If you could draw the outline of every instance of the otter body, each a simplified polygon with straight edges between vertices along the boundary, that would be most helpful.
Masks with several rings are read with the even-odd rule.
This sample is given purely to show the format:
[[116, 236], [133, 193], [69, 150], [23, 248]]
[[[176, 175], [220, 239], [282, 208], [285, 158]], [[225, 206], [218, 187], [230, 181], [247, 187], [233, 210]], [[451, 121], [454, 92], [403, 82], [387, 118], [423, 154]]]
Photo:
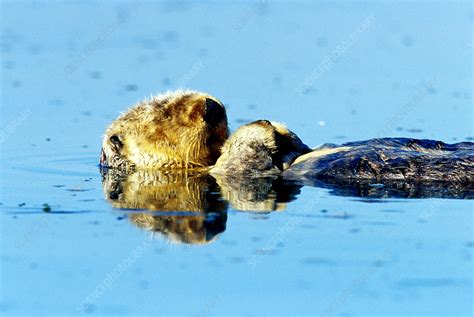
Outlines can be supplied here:
[[[426, 182], [439, 181], [466, 184], [474, 181], [474, 143], [467, 142], [448, 144], [439, 141], [404, 138], [381, 138], [364, 141], [346, 143], [338, 146], [332, 144], [323, 146], [306, 155], [300, 156], [284, 174], [286, 177], [297, 178], [302, 176], [306, 178], [345, 180], [357, 180]], [[317, 153], [327, 151], [326, 155], [317, 155]]]
[[[359, 180], [384, 181], [433, 182], [447, 182], [454, 183], [459, 186], [470, 186], [474, 181], [474, 142], [465, 142], [454, 144], [447, 144], [439, 141], [402, 138], [386, 138], [346, 143], [339, 146], [332, 144], [327, 144], [310, 151], [306, 145], [292, 132], [280, 124], [263, 120], [259, 120], [239, 128], [223, 146], [223, 153], [210, 173], [223, 174], [239, 174], [255, 175], [261, 173], [280, 173], [286, 179], [308, 179], [333, 180], [341, 182]], [[290, 158], [298, 157], [294, 161]]]
[[220, 155], [220, 149], [228, 135], [228, 130], [226, 112], [222, 102], [207, 94], [194, 91], [175, 91], [156, 96], [139, 103], [120, 116], [106, 129], [103, 141], [100, 162], [101, 166], [126, 170], [137, 168], [169, 169], [174, 168], [193, 168], [213, 165]]
[[240, 127], [229, 137], [225, 108], [219, 100], [207, 94], [194, 91], [175, 91], [156, 96], [139, 103], [117, 118], [107, 129], [104, 136], [100, 162], [102, 167], [126, 170], [135, 169], [177, 169], [202, 168], [218, 179], [246, 176], [258, 177], [279, 176], [293, 180], [303, 179], [334, 180], [340, 182], [366, 180], [374, 181], [447, 182], [463, 186], [474, 183], [474, 142], [448, 144], [438, 141], [401, 138], [386, 138], [346, 143], [341, 145], [327, 144], [312, 150], [300, 140], [298, 136], [280, 123], [259, 120]]

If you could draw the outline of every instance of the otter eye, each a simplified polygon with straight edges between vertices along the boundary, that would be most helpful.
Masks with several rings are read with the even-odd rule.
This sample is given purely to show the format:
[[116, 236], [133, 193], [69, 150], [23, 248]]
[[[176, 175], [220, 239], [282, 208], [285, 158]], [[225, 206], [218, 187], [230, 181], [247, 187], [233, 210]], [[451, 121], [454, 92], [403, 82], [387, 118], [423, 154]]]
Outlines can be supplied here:
[[120, 148], [123, 144], [120, 139], [117, 135], [114, 135], [109, 138], [112, 143], [113, 144], [117, 146], [120, 146]]

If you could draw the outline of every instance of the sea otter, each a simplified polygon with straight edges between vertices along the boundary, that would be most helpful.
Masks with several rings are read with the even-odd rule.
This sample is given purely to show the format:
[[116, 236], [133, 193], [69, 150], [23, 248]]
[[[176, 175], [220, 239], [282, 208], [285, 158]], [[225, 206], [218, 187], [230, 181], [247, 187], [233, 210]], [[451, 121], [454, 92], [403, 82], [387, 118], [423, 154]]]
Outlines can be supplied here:
[[327, 144], [312, 150], [300, 140], [298, 136], [281, 124], [264, 120], [260, 120], [240, 127], [224, 144], [221, 155], [214, 166], [199, 170], [173, 169], [137, 169], [133, 171], [106, 168], [101, 169], [104, 194], [107, 201], [115, 208], [124, 210], [131, 222], [141, 228], [161, 234], [171, 241], [198, 244], [212, 242], [225, 228], [228, 203], [236, 210], [259, 212], [267, 212], [284, 209], [286, 203], [295, 200], [303, 185], [327, 188], [334, 195], [362, 197], [367, 199], [395, 197], [404, 198], [456, 198], [473, 199], [474, 144], [469, 142], [451, 144], [435, 141], [398, 138], [388, 138], [346, 143], [339, 146]]
[[357, 142], [351, 142], [340, 145], [328, 144], [312, 149], [303, 143], [297, 135], [279, 123], [261, 120], [242, 126], [229, 137], [225, 108], [219, 100], [207, 94], [194, 91], [177, 91], [163, 94], [141, 102], [115, 120], [107, 129], [104, 136], [100, 162], [102, 167], [128, 171], [135, 169], [196, 169], [209, 173], [227, 188], [234, 188], [239, 182], [230, 181], [240, 177], [282, 177], [287, 180], [295, 180], [310, 186], [322, 181], [338, 185], [351, 182], [365, 183], [386, 182], [401, 184], [405, 187], [409, 184], [426, 184], [436, 182], [436, 186], [423, 187], [420, 196], [435, 194], [431, 188], [438, 188], [439, 184], [449, 184], [451, 189], [455, 187], [470, 190], [474, 182], [474, 142], [448, 144], [438, 141], [401, 138], [383, 138]]
[[212, 174], [223, 175], [257, 175], [280, 174], [287, 179], [315, 179], [336, 182], [363, 181], [367, 180], [372, 182], [401, 181], [410, 183], [419, 182], [440, 182], [449, 183], [454, 187], [472, 187], [474, 182], [474, 143], [466, 142], [447, 144], [439, 141], [402, 138], [382, 138], [356, 142], [351, 142], [340, 145], [326, 144], [312, 150], [301, 141], [296, 134], [286, 128], [282, 124], [263, 120], [259, 120], [243, 126], [236, 130], [223, 146], [221, 155], [211, 170]]
[[229, 134], [228, 130], [226, 112], [223, 104], [216, 98], [204, 93], [187, 90], [180, 90], [155, 96], [139, 103], [120, 116], [106, 129], [103, 139], [100, 163], [101, 167], [115, 168], [126, 170], [137, 168], [171, 169], [176, 168], [193, 168], [213, 165], [220, 155], [220, 149]]

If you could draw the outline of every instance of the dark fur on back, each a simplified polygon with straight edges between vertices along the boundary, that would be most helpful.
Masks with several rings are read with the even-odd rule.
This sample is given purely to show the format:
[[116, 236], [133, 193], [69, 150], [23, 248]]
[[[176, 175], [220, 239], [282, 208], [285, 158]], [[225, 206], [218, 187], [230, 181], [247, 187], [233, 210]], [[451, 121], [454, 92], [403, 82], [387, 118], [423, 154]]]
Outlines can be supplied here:
[[301, 177], [325, 180], [331, 179], [339, 181], [358, 180], [425, 182], [439, 181], [452, 183], [456, 186], [464, 186], [474, 182], [474, 143], [468, 142], [449, 144], [439, 141], [404, 138], [382, 138], [363, 141], [346, 143], [339, 146], [331, 144], [323, 145], [323, 148], [349, 147], [347, 150], [308, 159], [293, 165], [285, 172], [285, 176], [290, 178]]

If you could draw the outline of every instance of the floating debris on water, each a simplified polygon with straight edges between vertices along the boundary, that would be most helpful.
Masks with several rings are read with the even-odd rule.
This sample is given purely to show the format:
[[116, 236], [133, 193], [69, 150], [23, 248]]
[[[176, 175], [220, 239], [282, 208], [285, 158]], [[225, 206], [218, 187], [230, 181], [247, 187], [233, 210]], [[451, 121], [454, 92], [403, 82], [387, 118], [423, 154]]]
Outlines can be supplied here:
[[310, 87], [303, 89], [302, 92], [304, 95], [317, 94], [318, 92], [318, 90], [314, 88]]
[[165, 86], [167, 86], [171, 85], [171, 81], [170, 79], [166, 77], [167, 78], [163, 78], [162, 80], [162, 84]]
[[318, 47], [327, 47], [328, 43], [328, 41], [326, 37], [318, 37], [316, 42], [317, 42]]
[[125, 90], [128, 91], [136, 91], [138, 89], [137, 85], [132, 84], [128, 84], [125, 86]]
[[304, 264], [314, 265], [321, 266], [330, 266], [332, 267], [337, 265], [338, 264], [334, 261], [329, 259], [317, 257], [307, 257], [302, 260], [303, 265]]
[[236, 119], [235, 122], [241, 124], [246, 124], [251, 122], [252, 120], [240, 118], [238, 119]]
[[413, 46], [414, 40], [414, 38], [413, 37], [409, 35], [405, 35], [401, 40], [401, 42], [405, 47], [409, 47]]
[[406, 129], [407, 132], [412, 133], [420, 133], [424, 131], [422, 129], [412, 128], [410, 129]]
[[74, 192], [82, 192], [89, 191], [92, 189], [78, 188], [68, 188], [67, 191]]
[[52, 100], [51, 101], [50, 99], [49, 104], [57, 106], [60, 106], [64, 104], [63, 100], [59, 99], [54, 99]]
[[43, 206], [42, 210], [45, 212], [50, 212], [51, 210], [51, 208], [49, 204], [45, 203], [41, 206]]
[[94, 79], [100, 79], [101, 77], [101, 73], [97, 71], [93, 71], [92, 73], [91, 71], [90, 77]]

